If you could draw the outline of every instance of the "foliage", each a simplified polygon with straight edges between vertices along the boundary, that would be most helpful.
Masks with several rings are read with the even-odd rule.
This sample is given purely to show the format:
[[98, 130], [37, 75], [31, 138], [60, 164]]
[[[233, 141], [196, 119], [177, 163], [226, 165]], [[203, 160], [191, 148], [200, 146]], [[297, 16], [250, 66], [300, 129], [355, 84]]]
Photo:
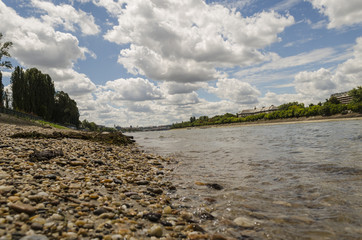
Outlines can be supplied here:
[[362, 86], [357, 86], [359, 87], [352, 89], [353, 90], [349, 91], [349, 95], [353, 97], [352, 98], [353, 103], [361, 103], [362, 101]]
[[52, 118], [54, 107], [54, 95], [55, 93], [54, 84], [52, 80], [48, 74], [43, 74], [42, 72], [35, 68], [28, 69], [24, 72], [22, 68], [16, 67], [11, 77], [12, 88], [13, 96], [13, 108], [16, 110], [22, 111], [34, 114], [43, 118], [47, 120], [51, 120]]
[[344, 114], [350, 111], [360, 113], [362, 113], [362, 87], [357, 87], [348, 93], [353, 97], [353, 101], [347, 105], [339, 103], [338, 98], [332, 97], [323, 103], [319, 102], [317, 105], [311, 104], [306, 108], [303, 103], [293, 102], [283, 104], [278, 107], [278, 110], [270, 113], [262, 113], [239, 118], [234, 115], [229, 113], [222, 115], [218, 115], [211, 118], [204, 116], [189, 122], [175, 123], [172, 126], [172, 128], [181, 128], [198, 126], [213, 125], [230, 123], [243, 122], [248, 122], [270, 120], [278, 119], [295, 118], [305, 117], [320, 116], [329, 116], [337, 114]]
[[48, 74], [44, 74], [36, 68], [32, 68], [25, 71], [21, 68], [17, 66], [12, 74], [11, 78], [13, 97], [12, 101], [13, 107], [16, 110], [34, 114], [45, 119], [45, 120], [52, 121], [62, 124], [72, 125], [78, 127], [80, 123], [79, 118], [79, 111], [76, 102], [70, 98], [68, 94], [62, 91], [55, 93], [54, 83]]
[[55, 93], [55, 102], [52, 120], [63, 124], [69, 124], [74, 125], [78, 127], [80, 125], [79, 116], [79, 112], [77, 107], [77, 103], [72, 99], [70, 98], [68, 94], [62, 91]]
[[[12, 66], [11, 62], [9, 61], [2, 61], [3, 56], [7, 57], [11, 57], [10, 52], [9, 54], [9, 49], [12, 45], [12, 42], [6, 42], [2, 43], [1, 40], [3, 38], [3, 34], [1, 32], [0, 35], [0, 67], [11, 68]], [[0, 70], [0, 107], [3, 107], [4, 98], [5, 96], [4, 90], [4, 86], [2, 82], [2, 74]]]
[[3, 92], [4, 88], [4, 85], [2, 83], [2, 74], [0, 70], [0, 107], [3, 107], [4, 97], [4, 90]]
[[97, 124], [93, 122], [88, 122], [86, 119], [81, 122], [81, 128], [86, 129], [93, 132], [113, 132], [118, 131], [114, 128], [113, 128], [97, 125]]
[[1, 61], [1, 60], [4, 56], [7, 57], [11, 57], [10, 53], [9, 52], [9, 48], [13, 45], [12, 42], [6, 42], [2, 43], [1, 41], [3, 37], [3, 35], [4, 34], [0, 33], [0, 67], [11, 68], [12, 66], [11, 62], [9, 61]]

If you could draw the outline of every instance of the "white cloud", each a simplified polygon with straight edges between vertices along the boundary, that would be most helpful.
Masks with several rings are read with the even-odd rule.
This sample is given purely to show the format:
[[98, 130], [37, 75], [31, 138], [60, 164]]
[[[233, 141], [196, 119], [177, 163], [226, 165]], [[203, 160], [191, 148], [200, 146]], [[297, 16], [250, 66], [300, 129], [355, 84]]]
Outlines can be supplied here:
[[154, 84], [147, 79], [139, 78], [130, 78], [128, 79], [119, 79], [112, 81], [108, 81], [103, 88], [102, 94], [108, 95], [109, 101], [113, 103], [119, 101], [139, 101], [156, 100], [164, 98], [162, 91]]
[[93, 35], [98, 34], [100, 31], [99, 25], [95, 24], [94, 17], [90, 14], [83, 11], [74, 9], [71, 5], [62, 4], [57, 6], [50, 2], [38, 0], [32, 0], [32, 5], [37, 8], [44, 10], [47, 14], [42, 16], [43, 21], [53, 26], [62, 25], [65, 30], [75, 32], [76, 30], [75, 25], [78, 25], [81, 31], [85, 35]]
[[169, 82], [163, 82], [161, 85], [161, 89], [171, 95], [176, 94], [181, 94], [190, 93], [199, 89], [203, 88], [207, 88], [208, 84], [203, 82], [193, 83], [187, 83]]
[[8, 39], [11, 39], [13, 46], [10, 50], [12, 56], [25, 66], [35, 66], [61, 68], [67, 68], [72, 67], [74, 62], [78, 59], [84, 59], [86, 54], [89, 50], [85, 48], [79, 47], [79, 43], [77, 38], [70, 34], [56, 31], [49, 25], [35, 18], [24, 18], [20, 16], [11, 8], [7, 7], [0, 1], [0, 27]]
[[0, 28], [4, 33], [5, 37], [13, 42], [13, 46], [10, 50], [12, 57], [25, 67], [36, 67], [44, 73], [49, 74], [54, 82], [56, 90], [61, 90], [67, 92], [71, 97], [77, 101], [79, 107], [83, 109], [82, 105], [92, 99], [91, 92], [96, 90], [95, 84], [84, 74], [79, 73], [73, 69], [74, 63], [79, 59], [85, 59], [85, 53], [93, 54], [87, 49], [79, 46], [79, 42], [77, 38], [71, 34], [57, 31], [48, 23], [32, 17], [26, 18], [21, 17], [11, 8], [7, 7], [4, 3], [0, 1]]
[[270, 54], [259, 50], [281, 39], [276, 35], [295, 22], [292, 16], [282, 16], [274, 12], [262, 12], [250, 17], [243, 18], [239, 12], [231, 11], [223, 6], [217, 4], [209, 5], [200, 0], [174, 1], [149, 1], [134, 0], [123, 2], [127, 4], [118, 18], [118, 24], [104, 36], [107, 40], [120, 44], [130, 44], [130, 48], [120, 51], [119, 63], [123, 64], [130, 73], [139, 73], [155, 80], [159, 80], [183, 82], [193, 82], [214, 80], [220, 77], [215, 67], [245, 66], [270, 59]]
[[302, 72], [298, 73], [295, 77], [295, 88], [297, 92], [302, 94], [306, 96], [315, 96], [319, 98], [324, 98], [322, 99], [328, 98], [331, 92], [336, 88], [336, 84], [332, 80], [332, 75], [330, 71], [326, 69], [322, 68], [317, 71], [311, 72]]
[[308, 0], [312, 3], [313, 7], [319, 9], [320, 12], [328, 17], [330, 21], [327, 28], [340, 28], [343, 26], [350, 26], [356, 24], [362, 24], [362, 1], [358, 0], [353, 0], [343, 1], [343, 3], [339, 0]]
[[331, 72], [330, 70], [322, 68], [316, 71], [309, 72], [305, 71], [298, 73], [295, 77], [294, 83], [296, 92], [300, 94], [306, 98], [310, 100], [318, 101], [322, 101], [327, 98], [329, 98], [330, 94], [343, 91], [347, 91], [358, 86], [362, 86], [362, 70], [360, 66], [362, 65], [362, 36], [356, 40], [356, 45], [354, 46], [353, 57], [349, 59], [343, 63], [337, 66], [334, 72]]
[[230, 100], [234, 102], [245, 104], [254, 104], [258, 102], [258, 98], [261, 94], [259, 90], [252, 86], [248, 83], [235, 79], [219, 79], [217, 83], [216, 82], [216, 87], [209, 87], [208, 91], [217, 95], [219, 98], [224, 99]]

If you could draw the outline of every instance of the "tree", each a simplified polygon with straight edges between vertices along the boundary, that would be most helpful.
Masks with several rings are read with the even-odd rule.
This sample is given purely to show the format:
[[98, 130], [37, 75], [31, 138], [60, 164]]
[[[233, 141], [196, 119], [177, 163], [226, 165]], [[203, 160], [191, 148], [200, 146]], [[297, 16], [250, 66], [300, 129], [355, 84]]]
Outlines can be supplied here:
[[2, 83], [2, 74], [0, 70], [0, 107], [3, 107], [4, 95], [4, 90], [3, 92], [4, 86]]
[[55, 103], [52, 120], [56, 122], [66, 124], [70, 124], [74, 125], [78, 127], [80, 123], [79, 118], [79, 113], [76, 102], [72, 99], [70, 98], [68, 94], [62, 91], [58, 91], [55, 95]]
[[[2, 61], [3, 56], [7, 57], [11, 57], [10, 52], [9, 54], [9, 49], [12, 45], [12, 42], [6, 42], [2, 43], [3, 34], [1, 32], [0, 35], [0, 67], [11, 68], [12, 68], [12, 65], [10, 61]], [[4, 96], [4, 92], [3, 91], [4, 87], [2, 81], [2, 74], [0, 70], [0, 107], [3, 107]]]
[[362, 86], [357, 86], [359, 87], [352, 89], [353, 90], [349, 91], [349, 95], [352, 96], [352, 102], [355, 103], [361, 103], [362, 101]]
[[340, 104], [341, 103], [335, 96], [332, 96], [332, 98], [331, 96], [329, 100], [326, 101], [334, 104]]
[[195, 116], [191, 116], [193, 117], [190, 117], [190, 122], [192, 123], [196, 121], [196, 117]]
[[18, 66], [16, 66], [12, 74], [10, 79], [11, 83], [12, 91], [13, 94], [12, 99], [13, 97], [12, 105], [14, 110], [18, 110], [22, 111], [29, 112], [30, 108], [29, 103], [29, 90], [28, 85], [25, 79], [23, 69]]
[[51, 119], [53, 115], [54, 101], [54, 97], [55, 93], [54, 84], [51, 78], [48, 74], [44, 74], [39, 70], [35, 68], [28, 69], [24, 72], [22, 68], [16, 67], [12, 74], [11, 79], [13, 95], [13, 109], [23, 111], [30, 113], [32, 113], [43, 118], [47, 120]]

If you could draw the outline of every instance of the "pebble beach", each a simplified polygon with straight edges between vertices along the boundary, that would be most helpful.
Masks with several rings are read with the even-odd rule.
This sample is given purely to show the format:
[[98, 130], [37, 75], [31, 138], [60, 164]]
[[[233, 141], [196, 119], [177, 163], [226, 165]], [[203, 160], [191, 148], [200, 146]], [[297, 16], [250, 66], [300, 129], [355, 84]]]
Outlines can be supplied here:
[[[215, 239], [230, 239], [216, 233], [210, 233], [205, 230], [214, 218], [206, 207], [203, 213], [195, 214], [182, 207], [182, 203], [172, 197], [177, 191], [169, 177], [172, 171], [173, 160], [143, 152], [133, 143], [124, 145], [70, 138], [66, 137], [73, 130], [61, 130], [48, 127], [22, 125], [7, 123], [0, 123], [0, 239], [42, 240], [51, 239]], [[20, 137], [25, 133], [34, 133], [50, 136], [64, 136], [56, 138], [36, 137]], [[16, 138], [10, 137], [19, 134]]]

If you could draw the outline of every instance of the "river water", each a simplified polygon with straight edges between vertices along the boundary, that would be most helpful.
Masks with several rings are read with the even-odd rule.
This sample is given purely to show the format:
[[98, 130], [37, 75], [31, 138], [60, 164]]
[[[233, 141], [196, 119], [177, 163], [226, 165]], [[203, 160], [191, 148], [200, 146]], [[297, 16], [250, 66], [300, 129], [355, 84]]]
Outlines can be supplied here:
[[[272, 125], [258, 125], [154, 132], [132, 133], [136, 141], [144, 150], [166, 156], [172, 156], [179, 162], [174, 167], [172, 178], [177, 187], [177, 195], [195, 212], [205, 209], [209, 210], [216, 219], [206, 229], [237, 239], [362, 239], [362, 120], [338, 121]], [[201, 183], [216, 183], [224, 187], [221, 191], [206, 187]], [[237, 228], [232, 221], [241, 217], [247, 223]], [[248, 226], [249, 219], [254, 225]]]

